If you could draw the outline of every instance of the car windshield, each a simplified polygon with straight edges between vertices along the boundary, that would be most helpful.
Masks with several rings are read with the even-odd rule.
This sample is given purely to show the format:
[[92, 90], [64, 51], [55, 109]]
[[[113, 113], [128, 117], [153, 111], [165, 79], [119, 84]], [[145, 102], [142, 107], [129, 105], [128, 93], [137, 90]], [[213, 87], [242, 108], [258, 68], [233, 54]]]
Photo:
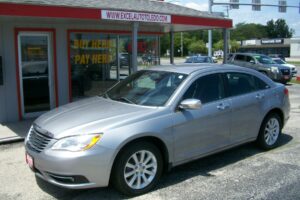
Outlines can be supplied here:
[[112, 100], [125, 102], [126, 103], [149, 106], [163, 106], [168, 100], [174, 92], [187, 76], [188, 75], [178, 73], [159, 71], [143, 70], [133, 74], [124, 80], [120, 82], [103, 95], [103, 97], [112, 99]]
[[196, 63], [207, 63], [208, 62], [208, 58], [206, 57], [197, 57], [195, 60]]
[[186, 63], [193, 63], [194, 58], [192, 57], [188, 58], [187, 58], [185, 62]]
[[255, 57], [258, 61], [259, 63], [264, 64], [276, 64], [270, 57], [264, 56], [255, 56]]
[[280, 59], [274, 59], [274, 61], [278, 64], [286, 64], [286, 62]]

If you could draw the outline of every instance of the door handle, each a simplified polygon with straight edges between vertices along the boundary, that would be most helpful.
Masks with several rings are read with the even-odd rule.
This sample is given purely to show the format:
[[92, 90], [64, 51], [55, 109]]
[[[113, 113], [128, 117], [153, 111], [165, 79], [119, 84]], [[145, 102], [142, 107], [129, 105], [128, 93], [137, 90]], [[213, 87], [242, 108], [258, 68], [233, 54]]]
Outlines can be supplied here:
[[224, 110], [230, 108], [230, 105], [226, 103], [222, 103], [218, 105], [217, 108], [217, 109], [222, 110]]
[[260, 100], [264, 98], [264, 94], [258, 94], [254, 97], [259, 100]]

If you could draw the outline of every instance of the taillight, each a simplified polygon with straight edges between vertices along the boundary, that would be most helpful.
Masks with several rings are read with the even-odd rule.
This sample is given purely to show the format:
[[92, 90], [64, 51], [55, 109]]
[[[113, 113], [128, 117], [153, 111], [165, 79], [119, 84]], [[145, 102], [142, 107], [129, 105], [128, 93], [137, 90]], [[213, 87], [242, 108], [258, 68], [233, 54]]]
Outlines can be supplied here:
[[287, 97], [289, 95], [289, 91], [286, 87], [284, 90], [284, 93]]

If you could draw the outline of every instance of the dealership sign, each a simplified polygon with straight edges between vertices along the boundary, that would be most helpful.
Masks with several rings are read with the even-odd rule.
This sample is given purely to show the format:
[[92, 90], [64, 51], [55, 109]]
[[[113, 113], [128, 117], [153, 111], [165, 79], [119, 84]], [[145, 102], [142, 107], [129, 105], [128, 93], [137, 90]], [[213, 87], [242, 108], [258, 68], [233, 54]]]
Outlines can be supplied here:
[[261, 44], [283, 44], [283, 39], [264, 39], [266, 40], [261, 40]]
[[106, 10], [102, 10], [101, 13], [101, 18], [104, 19], [110, 20], [129, 21], [145, 22], [160, 23], [171, 23], [171, 17], [170, 15], [158, 14], [150, 13], [134, 12], [120, 11]]

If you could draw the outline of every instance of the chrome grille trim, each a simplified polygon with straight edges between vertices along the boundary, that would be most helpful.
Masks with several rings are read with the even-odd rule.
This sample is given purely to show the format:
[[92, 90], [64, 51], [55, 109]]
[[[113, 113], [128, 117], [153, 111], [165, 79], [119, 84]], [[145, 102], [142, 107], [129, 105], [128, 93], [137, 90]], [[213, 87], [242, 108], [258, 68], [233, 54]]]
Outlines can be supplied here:
[[284, 75], [290, 75], [290, 70], [288, 69], [281, 69], [281, 73]]
[[48, 145], [51, 141], [53, 138], [50, 137], [38, 131], [33, 127], [30, 132], [29, 135], [28, 140], [26, 146], [31, 150], [38, 153], [42, 152]]

